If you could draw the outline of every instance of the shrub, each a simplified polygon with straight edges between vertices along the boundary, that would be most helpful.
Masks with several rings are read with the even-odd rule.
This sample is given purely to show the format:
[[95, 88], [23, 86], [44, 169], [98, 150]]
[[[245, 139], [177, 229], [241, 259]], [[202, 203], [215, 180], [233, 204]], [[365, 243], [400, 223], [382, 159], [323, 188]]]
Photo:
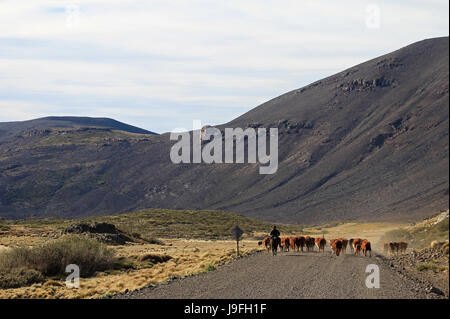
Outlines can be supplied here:
[[216, 270], [216, 267], [214, 265], [210, 264], [206, 266], [203, 271], [206, 272], [212, 271]]
[[[75, 237], [65, 237], [61, 239], [31, 248], [21, 247], [9, 249], [0, 254], [0, 273], [4, 278], [8, 278], [20, 275], [20, 271], [27, 271], [25, 278], [32, 277], [37, 273], [48, 276], [59, 275], [67, 275], [65, 272], [66, 266], [70, 264], [77, 264], [80, 268], [80, 275], [83, 277], [91, 275], [95, 272], [104, 270], [112, 267], [115, 259], [114, 252], [94, 239]], [[26, 285], [27, 280], [24, 281]]]
[[0, 289], [15, 288], [19, 287], [34, 284], [32, 283], [42, 282], [44, 279], [41, 273], [38, 271], [31, 269], [21, 267], [19, 268], [14, 268], [7, 272], [0, 271]]
[[419, 271], [430, 270], [436, 271], [437, 269], [435, 262], [430, 261], [432, 262], [423, 263], [415, 268]]
[[91, 276], [94, 272], [104, 270], [110, 268], [114, 261], [114, 252], [94, 239], [78, 237], [66, 237], [57, 241], [46, 244], [36, 248], [34, 252], [34, 259], [32, 262], [36, 268], [46, 275], [52, 275], [65, 274], [65, 267], [70, 264], [75, 264], [80, 266], [80, 276]]
[[172, 259], [172, 257], [167, 255], [163, 255], [147, 254], [143, 254], [145, 255], [141, 255], [136, 258], [140, 261], [147, 261], [154, 264], [166, 262], [171, 259]]

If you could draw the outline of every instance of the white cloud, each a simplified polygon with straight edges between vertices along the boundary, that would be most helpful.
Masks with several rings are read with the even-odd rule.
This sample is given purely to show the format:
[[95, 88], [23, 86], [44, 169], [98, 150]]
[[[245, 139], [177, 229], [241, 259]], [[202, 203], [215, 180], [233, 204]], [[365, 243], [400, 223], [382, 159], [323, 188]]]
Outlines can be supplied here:
[[[82, 0], [76, 1], [54, 0], [2, 0], [0, 4], [0, 91], [4, 99], [28, 103], [30, 117], [42, 112], [34, 112], [29, 106], [47, 104], [53, 107], [41, 110], [61, 114], [83, 110], [91, 115], [118, 116], [118, 120], [126, 119], [126, 114], [134, 114], [147, 129], [171, 130], [169, 116], [185, 118], [188, 127], [192, 115], [198, 116], [201, 109], [210, 106], [203, 118], [203, 122], [228, 121], [236, 115], [236, 110], [246, 111], [264, 101], [284, 92], [307, 84], [322, 77], [425, 38], [448, 35], [448, 1], [404, 1], [393, 3], [389, 1], [352, 1], [242, 0], [192, 1], [170, 0], [147, 1], [131, 0]], [[380, 7], [380, 28], [372, 31], [365, 26], [366, 13], [365, 8], [370, 2]], [[79, 6], [79, 27], [68, 27], [66, 7], [74, 4]], [[167, 125], [155, 119], [158, 114], [169, 121]], [[119, 109], [128, 111], [117, 112], [117, 103], [129, 101]], [[0, 121], [10, 120], [13, 115], [7, 116], [1, 113]], [[65, 96], [68, 101], [62, 104], [58, 102]], [[222, 108], [235, 110], [224, 114]]]

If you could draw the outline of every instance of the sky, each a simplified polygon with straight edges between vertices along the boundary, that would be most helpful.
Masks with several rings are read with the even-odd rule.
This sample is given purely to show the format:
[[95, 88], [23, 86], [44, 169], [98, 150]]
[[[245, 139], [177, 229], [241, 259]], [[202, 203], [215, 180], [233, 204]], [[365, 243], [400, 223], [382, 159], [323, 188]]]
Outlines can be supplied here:
[[76, 1], [54, 0], [0, 0], [0, 122], [32, 119], [47, 116], [80, 116], [107, 117], [159, 133], [171, 131], [176, 128], [192, 128], [192, 120], [201, 120], [203, 124], [215, 125], [228, 122], [266, 101], [357, 64], [387, 53], [423, 39], [449, 35], [449, 0], [400, 1], [250, 0], [82, 0]]

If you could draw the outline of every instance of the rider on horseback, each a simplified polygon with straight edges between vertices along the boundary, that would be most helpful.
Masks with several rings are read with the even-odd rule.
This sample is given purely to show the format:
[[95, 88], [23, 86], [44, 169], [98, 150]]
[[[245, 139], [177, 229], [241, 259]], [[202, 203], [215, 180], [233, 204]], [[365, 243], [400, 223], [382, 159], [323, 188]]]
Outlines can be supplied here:
[[280, 232], [277, 230], [276, 225], [274, 225], [272, 231], [270, 233], [270, 237], [275, 238], [280, 237]]

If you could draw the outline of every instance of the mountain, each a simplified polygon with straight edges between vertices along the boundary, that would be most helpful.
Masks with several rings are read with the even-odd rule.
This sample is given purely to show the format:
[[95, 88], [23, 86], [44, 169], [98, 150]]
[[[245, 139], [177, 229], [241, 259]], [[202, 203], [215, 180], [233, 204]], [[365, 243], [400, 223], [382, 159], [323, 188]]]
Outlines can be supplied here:
[[34, 130], [40, 130], [53, 127], [64, 128], [78, 128], [82, 127], [86, 128], [90, 127], [95, 128], [102, 128], [114, 130], [118, 130], [132, 133], [145, 134], [155, 134], [155, 133], [117, 121], [112, 119], [106, 118], [75, 117], [71, 116], [61, 117], [52, 116], [28, 121], [16, 122], [0, 122], [0, 141], [9, 139], [22, 132]]
[[40, 127], [40, 131], [27, 130], [17, 133], [21, 123], [1, 124], [0, 145], [0, 216], [11, 218], [54, 216], [74, 217], [118, 213], [146, 208], [219, 209], [270, 221], [310, 224], [334, 220], [393, 220], [412, 221], [448, 209], [449, 189], [449, 46], [448, 37], [421, 41], [356, 66], [271, 100], [230, 122], [216, 127], [223, 131], [225, 127], [277, 127], [279, 131], [279, 170], [273, 175], [259, 175], [259, 164], [172, 164], [169, 156], [172, 143], [168, 134], [139, 134], [117, 130], [83, 129], [83, 125], [68, 130], [56, 129], [53, 123]]

